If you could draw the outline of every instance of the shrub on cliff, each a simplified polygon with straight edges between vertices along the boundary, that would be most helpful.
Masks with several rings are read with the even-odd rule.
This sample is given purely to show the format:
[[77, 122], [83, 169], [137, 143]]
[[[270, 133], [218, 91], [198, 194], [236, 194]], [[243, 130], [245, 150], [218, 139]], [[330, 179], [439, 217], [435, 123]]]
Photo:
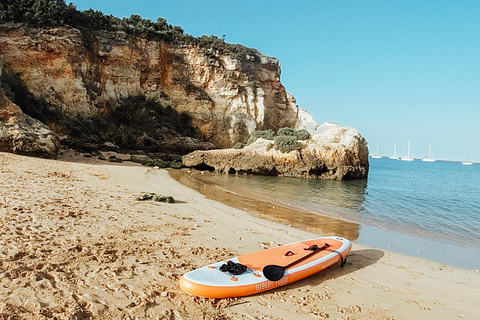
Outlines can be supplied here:
[[295, 150], [297, 150], [301, 148], [301, 146], [296, 137], [297, 136], [292, 136], [284, 135], [282, 136], [277, 136], [274, 138], [275, 144], [275, 148], [280, 151], [283, 152], [289, 152]]
[[134, 14], [129, 17], [119, 18], [112, 15], [106, 15], [99, 11], [90, 9], [80, 12], [73, 3], [67, 5], [64, 0], [1, 0], [0, 5], [0, 21], [21, 23], [27, 26], [39, 28], [52, 27], [73, 27], [82, 30], [93, 30], [122, 31], [130, 35], [145, 37], [151, 40], [164, 41], [170, 43], [183, 43], [196, 45], [205, 51], [211, 49], [234, 57], [240, 60], [245, 60], [247, 56], [256, 57], [255, 61], [259, 62], [257, 50], [238, 44], [230, 44], [225, 42], [224, 38], [219, 38], [215, 36], [208, 36], [194, 37], [185, 33], [181, 27], [168, 24], [166, 19], [160, 17], [154, 22]]
[[249, 145], [253, 143], [259, 138], [261, 138], [269, 140], [273, 140], [275, 136], [275, 133], [270, 129], [266, 130], [263, 130], [255, 131], [250, 135], [246, 145]]
[[196, 38], [188, 35], [186, 35], [181, 38], [185, 42], [196, 45], [204, 49], [217, 51], [231, 56], [237, 59], [241, 60], [245, 60], [247, 56], [253, 57], [257, 57], [257, 61], [259, 61], [258, 56], [259, 54], [257, 50], [252, 48], [249, 48], [239, 44], [232, 44], [225, 42], [224, 38], [219, 38], [213, 35], [208, 36], [204, 35]]
[[128, 34], [139, 36], [143, 36], [153, 40], [162, 40], [168, 42], [172, 42], [181, 37], [183, 33], [183, 28], [170, 25], [162, 18], [158, 18], [156, 22], [147, 19], [143, 19], [138, 15], [132, 15], [129, 17], [120, 19], [111, 15], [104, 15], [102, 12], [90, 9], [84, 11], [80, 11], [71, 3], [67, 5], [64, 0], [3, 0], [0, 4], [0, 21], [13, 22], [18, 22], [30, 27], [44, 28], [45, 27], [72, 27], [80, 29], [93, 30], [122, 31]]
[[306, 140], [310, 138], [310, 134], [307, 130], [301, 129], [302, 130], [297, 130], [287, 127], [286, 127], [279, 129], [277, 132], [277, 136], [296, 136], [297, 138], [297, 140]]
[[277, 136], [295, 136], [296, 134], [296, 130], [288, 127], [283, 127], [285, 128], [280, 128], [277, 132]]
[[296, 130], [288, 127], [284, 127], [279, 129], [276, 134], [271, 130], [266, 130], [254, 131], [250, 136], [246, 144], [249, 145], [256, 141], [259, 138], [263, 138], [269, 140], [275, 140], [276, 149], [281, 151], [288, 152], [292, 150], [296, 150], [300, 148], [300, 143], [295, 143], [292, 141], [302, 140], [306, 140], [310, 138], [310, 133], [305, 130]]
[[72, 25], [72, 21], [74, 21], [76, 8], [73, 4], [67, 6], [63, 0], [2, 0], [0, 3], [0, 21], [13, 22], [19, 22], [28, 26], [37, 27], [42, 27], [46, 26], [53, 27], [57, 26]]
[[295, 134], [298, 140], [306, 140], [310, 138], [310, 134], [307, 130], [301, 129], [303, 130], [297, 130]]

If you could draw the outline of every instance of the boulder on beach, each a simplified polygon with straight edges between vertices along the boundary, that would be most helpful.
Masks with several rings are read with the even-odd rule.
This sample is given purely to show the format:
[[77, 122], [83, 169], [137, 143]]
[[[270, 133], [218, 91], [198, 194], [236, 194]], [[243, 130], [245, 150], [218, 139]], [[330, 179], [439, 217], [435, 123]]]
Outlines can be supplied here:
[[342, 127], [337, 124], [327, 123], [322, 130], [318, 130], [319, 134], [315, 134], [305, 141], [298, 140], [299, 149], [288, 152], [283, 152], [276, 149], [274, 141], [261, 138], [257, 139], [254, 143], [242, 149], [231, 149], [200, 151], [195, 151], [182, 157], [183, 166], [223, 173], [286, 176], [334, 180], [367, 179], [369, 168], [367, 142], [357, 129]]
[[0, 87], [0, 151], [10, 152], [18, 154], [48, 158], [56, 158], [59, 145], [59, 140], [56, 134], [51, 131], [48, 127], [39, 121], [23, 113], [20, 108], [9, 100], [5, 95], [4, 91]]

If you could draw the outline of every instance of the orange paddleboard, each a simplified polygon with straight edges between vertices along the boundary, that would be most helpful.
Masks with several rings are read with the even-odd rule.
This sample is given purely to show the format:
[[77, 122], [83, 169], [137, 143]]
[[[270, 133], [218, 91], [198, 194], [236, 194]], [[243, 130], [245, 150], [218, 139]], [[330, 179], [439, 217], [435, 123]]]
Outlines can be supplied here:
[[[222, 298], [246, 296], [269, 290], [278, 287], [297, 281], [323, 270], [340, 261], [344, 263], [347, 255], [353, 246], [349, 240], [338, 237], [326, 237], [303, 241], [243, 255], [224, 261], [214, 263], [187, 273], [181, 277], [179, 284], [182, 291], [193, 295], [211, 298]], [[284, 270], [284, 274], [279, 280], [271, 281], [271, 277], [266, 269], [264, 274], [264, 266], [275, 265], [281, 267], [289, 266]], [[232, 265], [240, 264], [246, 267], [239, 267], [240, 271], [223, 271], [226, 264]]]

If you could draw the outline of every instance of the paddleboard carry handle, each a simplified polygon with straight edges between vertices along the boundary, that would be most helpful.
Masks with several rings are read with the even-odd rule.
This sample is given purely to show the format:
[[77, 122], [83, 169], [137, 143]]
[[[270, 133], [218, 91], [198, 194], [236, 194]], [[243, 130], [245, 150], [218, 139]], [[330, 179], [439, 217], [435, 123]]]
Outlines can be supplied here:
[[324, 250], [331, 246], [327, 243], [325, 243], [325, 245], [321, 247], [319, 247], [316, 245], [311, 245], [310, 247], [303, 249], [306, 250], [310, 250], [314, 252], [312, 252], [297, 260], [296, 260], [284, 267], [282, 268], [287, 269], [293, 266], [294, 265], [299, 263], [307, 259], [312, 256], [316, 253], [323, 250]]
[[340, 257], [341, 265], [342, 269], [345, 265], [347, 260], [347, 256], [343, 257], [341, 253], [339, 251], [335, 250], [328, 250], [334, 253], [337, 253]]

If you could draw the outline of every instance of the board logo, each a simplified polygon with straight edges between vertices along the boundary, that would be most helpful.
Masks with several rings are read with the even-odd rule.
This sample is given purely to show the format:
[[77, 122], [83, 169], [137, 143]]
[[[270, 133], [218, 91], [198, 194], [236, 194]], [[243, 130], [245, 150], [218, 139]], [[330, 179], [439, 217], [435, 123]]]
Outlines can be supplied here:
[[285, 276], [280, 279], [281, 280], [275, 281], [265, 281], [258, 284], [256, 284], [256, 290], [257, 292], [266, 290], [284, 285], [288, 283], [288, 276]]

